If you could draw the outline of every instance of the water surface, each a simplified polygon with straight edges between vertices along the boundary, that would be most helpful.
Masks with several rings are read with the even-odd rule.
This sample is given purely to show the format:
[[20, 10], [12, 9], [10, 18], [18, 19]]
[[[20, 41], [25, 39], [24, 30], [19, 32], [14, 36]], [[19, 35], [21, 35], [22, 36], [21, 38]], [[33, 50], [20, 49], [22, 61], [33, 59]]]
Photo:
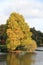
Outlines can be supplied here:
[[33, 53], [22, 54], [10, 53], [4, 54], [0, 54], [0, 65], [43, 65], [43, 51], [36, 51]]

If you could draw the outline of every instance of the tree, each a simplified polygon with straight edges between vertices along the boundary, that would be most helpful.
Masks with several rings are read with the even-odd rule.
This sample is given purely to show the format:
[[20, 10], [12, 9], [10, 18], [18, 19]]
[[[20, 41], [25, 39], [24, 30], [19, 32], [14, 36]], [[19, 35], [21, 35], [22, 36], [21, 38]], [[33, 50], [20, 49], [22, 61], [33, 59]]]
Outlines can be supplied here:
[[30, 28], [30, 30], [32, 33], [32, 39], [36, 41], [37, 46], [43, 46], [43, 33], [40, 31], [35, 30], [34, 26], [33, 28]]
[[[7, 43], [7, 48], [12, 51], [15, 50], [18, 46], [24, 46], [24, 48], [25, 48], [30, 51], [30, 49], [33, 51], [34, 50], [36, 49], [37, 45], [36, 45], [36, 42], [31, 39], [32, 33], [30, 32], [30, 28], [28, 25], [25, 21], [22, 15], [19, 15], [18, 13], [12, 13], [7, 21], [7, 35], [8, 37], [6, 42]], [[32, 50], [33, 47], [33, 50]], [[29, 45], [31, 45], [29, 46]], [[30, 47], [31, 46], [31, 48]], [[30, 48], [30, 49], [29, 48]]]
[[7, 35], [6, 32], [6, 24], [1, 24], [0, 27], [0, 43], [1, 45], [6, 44]]

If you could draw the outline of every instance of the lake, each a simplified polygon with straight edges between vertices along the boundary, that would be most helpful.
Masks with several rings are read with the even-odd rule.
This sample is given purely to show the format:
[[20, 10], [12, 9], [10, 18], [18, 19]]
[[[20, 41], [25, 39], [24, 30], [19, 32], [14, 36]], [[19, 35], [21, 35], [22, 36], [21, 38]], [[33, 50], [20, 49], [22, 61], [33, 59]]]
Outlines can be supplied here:
[[[43, 65], [43, 51], [35, 51], [32, 53], [21, 54], [11, 53], [7, 53], [5, 54], [6, 53], [2, 54], [0, 52], [0, 65]], [[43, 49], [42, 47], [41, 49]], [[40, 48], [39, 47], [39, 49], [40, 49]]]

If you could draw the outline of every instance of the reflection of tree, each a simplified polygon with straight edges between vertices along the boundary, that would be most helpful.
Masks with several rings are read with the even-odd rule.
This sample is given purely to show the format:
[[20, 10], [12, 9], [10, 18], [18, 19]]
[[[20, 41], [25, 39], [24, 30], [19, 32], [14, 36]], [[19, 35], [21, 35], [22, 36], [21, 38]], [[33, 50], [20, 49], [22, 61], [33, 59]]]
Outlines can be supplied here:
[[32, 65], [30, 64], [34, 62], [34, 60], [32, 58], [34, 54], [29, 54], [31, 53], [27, 54], [20, 56], [22, 55], [18, 55], [13, 53], [12, 54], [8, 54], [7, 57], [7, 65], [13, 65], [11, 64], [16, 65]]
[[15, 54], [8, 54], [7, 59], [7, 65], [13, 65], [11, 64], [15, 65], [19, 65], [19, 63], [18, 59], [17, 59]]

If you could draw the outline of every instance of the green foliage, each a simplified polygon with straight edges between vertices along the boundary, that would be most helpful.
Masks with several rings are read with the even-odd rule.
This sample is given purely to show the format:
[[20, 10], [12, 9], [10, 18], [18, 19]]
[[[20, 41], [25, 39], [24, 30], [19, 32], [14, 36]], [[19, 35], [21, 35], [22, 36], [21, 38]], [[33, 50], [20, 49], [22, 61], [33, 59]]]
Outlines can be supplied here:
[[33, 34], [32, 37], [36, 42], [38, 47], [39, 46], [43, 46], [43, 33], [40, 31], [35, 30], [35, 28], [31, 28], [30, 30]]
[[1, 26], [0, 24], [0, 43], [1, 45], [6, 44], [7, 35], [6, 32], [6, 24], [2, 24]]
[[7, 50], [6, 41], [7, 37], [6, 30], [7, 29], [6, 24], [1, 24], [0, 27], [0, 48], [1, 52], [6, 52]]

